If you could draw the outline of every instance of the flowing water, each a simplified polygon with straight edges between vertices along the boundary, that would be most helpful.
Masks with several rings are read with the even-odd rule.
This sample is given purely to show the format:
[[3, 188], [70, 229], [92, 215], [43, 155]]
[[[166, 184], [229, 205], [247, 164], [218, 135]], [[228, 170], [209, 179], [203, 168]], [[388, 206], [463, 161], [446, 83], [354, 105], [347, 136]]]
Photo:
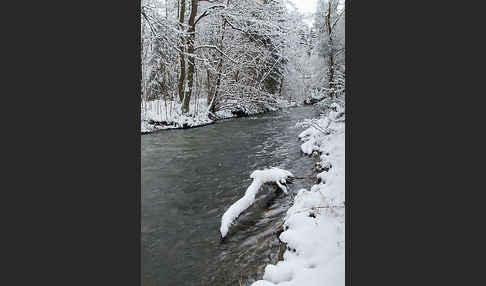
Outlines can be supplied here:
[[292, 201], [292, 196], [301, 188], [309, 188], [312, 184], [311, 179], [295, 180], [291, 186], [292, 193], [287, 196], [272, 186], [266, 186], [259, 191], [256, 203], [242, 215], [230, 229], [226, 239], [221, 243], [219, 231], [221, 216], [230, 205], [241, 197], [251, 182], [249, 175], [255, 170], [274, 166], [291, 171], [296, 177], [310, 174], [314, 160], [301, 153], [297, 136], [303, 129], [294, 127], [297, 122], [317, 115], [312, 107], [297, 107], [262, 115], [219, 122], [212, 125], [187, 130], [166, 130], [141, 137], [142, 184], [142, 285], [248, 285], [262, 277], [266, 263], [276, 263], [279, 249], [279, 242], [275, 233]]

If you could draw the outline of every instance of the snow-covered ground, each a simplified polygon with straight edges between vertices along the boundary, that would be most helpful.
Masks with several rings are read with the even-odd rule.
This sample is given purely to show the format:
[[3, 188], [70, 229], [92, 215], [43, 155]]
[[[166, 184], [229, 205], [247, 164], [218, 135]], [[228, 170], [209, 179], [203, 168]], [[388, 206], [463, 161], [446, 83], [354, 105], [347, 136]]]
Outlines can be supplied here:
[[[141, 132], [146, 133], [162, 129], [182, 128], [184, 126], [191, 127], [209, 124], [213, 122], [208, 116], [208, 108], [205, 100], [202, 99], [197, 102], [193, 101], [190, 105], [190, 111], [188, 115], [181, 114], [181, 104], [173, 101], [155, 100], [142, 102], [141, 111]], [[235, 117], [229, 112], [220, 112], [216, 114], [222, 118], [226, 118]], [[165, 125], [158, 125], [150, 124], [150, 122], [163, 122]]]
[[[170, 129], [200, 126], [210, 124], [214, 122], [209, 116], [207, 103], [205, 98], [200, 98], [196, 100], [191, 100], [189, 112], [188, 114], [182, 114], [181, 109], [181, 105], [179, 102], [171, 101], [164, 101], [163, 99], [147, 101], [143, 101], [141, 105], [141, 133], [148, 133], [162, 129]], [[294, 102], [290, 103], [284, 100], [278, 100], [276, 106], [267, 106], [268, 110], [276, 110], [279, 108], [283, 108], [298, 105]], [[215, 115], [220, 119], [227, 119], [237, 117], [237, 115], [233, 114], [230, 110], [226, 109], [224, 110], [217, 111]], [[252, 106], [245, 106], [241, 104], [235, 103], [235, 106], [244, 110], [246, 114], [251, 115], [260, 113], [260, 110], [252, 108]], [[150, 124], [156, 122], [156, 124]]]
[[345, 285], [345, 211], [344, 207], [345, 195], [345, 135], [344, 110], [342, 106], [334, 103], [325, 115], [318, 119], [310, 120], [304, 123], [309, 127], [300, 134], [299, 138], [304, 141], [301, 147], [303, 152], [307, 154], [318, 152], [320, 157], [317, 177], [321, 182], [312, 186], [310, 190], [300, 189], [294, 200], [293, 206], [288, 210], [284, 222], [284, 230], [280, 235], [280, 240], [288, 245], [282, 260], [275, 265], [270, 264], [266, 266], [263, 280], [256, 281], [252, 286], [271, 286], [275, 285], [288, 286], [306, 286]]

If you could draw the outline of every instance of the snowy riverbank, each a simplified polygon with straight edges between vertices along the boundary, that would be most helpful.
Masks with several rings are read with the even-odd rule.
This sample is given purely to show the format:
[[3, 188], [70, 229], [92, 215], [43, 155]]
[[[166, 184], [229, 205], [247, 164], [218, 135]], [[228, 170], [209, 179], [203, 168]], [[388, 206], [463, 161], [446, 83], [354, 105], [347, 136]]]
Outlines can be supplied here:
[[170, 129], [177, 129], [197, 127], [214, 123], [217, 120], [236, 118], [243, 116], [254, 115], [269, 111], [274, 111], [283, 108], [297, 106], [295, 102], [289, 103], [286, 101], [279, 101], [276, 106], [269, 106], [264, 110], [245, 108], [243, 113], [233, 112], [228, 109], [218, 111], [210, 116], [207, 105], [205, 100], [201, 99], [190, 103], [190, 112], [187, 114], [182, 114], [181, 109], [181, 104], [177, 102], [172, 102], [161, 100], [155, 100], [142, 102], [141, 111], [141, 134], [151, 133], [159, 130]]
[[[215, 121], [208, 117], [208, 109], [205, 101], [200, 100], [191, 104], [189, 114], [182, 114], [181, 109], [181, 104], [177, 102], [166, 101], [162, 100], [143, 101], [141, 108], [141, 133], [144, 134], [153, 132], [158, 130], [169, 129], [189, 128], [193, 127], [202, 126], [213, 123]], [[221, 118], [228, 118], [235, 117], [229, 112], [220, 112], [215, 115]]]
[[278, 238], [288, 247], [283, 256], [283, 260], [274, 265], [270, 264], [266, 266], [263, 280], [256, 281], [252, 286], [271, 286], [275, 285], [300, 286], [344, 285], [345, 281], [345, 211], [344, 207], [345, 195], [345, 135], [344, 108], [335, 103], [330, 106], [325, 115], [316, 120], [310, 120], [304, 123], [309, 127], [298, 136], [304, 142], [301, 147], [302, 151], [307, 154], [319, 153], [319, 161], [316, 166], [318, 184], [313, 185], [309, 191], [304, 189], [299, 190], [294, 200], [293, 206], [288, 210], [284, 222], [283, 231]]

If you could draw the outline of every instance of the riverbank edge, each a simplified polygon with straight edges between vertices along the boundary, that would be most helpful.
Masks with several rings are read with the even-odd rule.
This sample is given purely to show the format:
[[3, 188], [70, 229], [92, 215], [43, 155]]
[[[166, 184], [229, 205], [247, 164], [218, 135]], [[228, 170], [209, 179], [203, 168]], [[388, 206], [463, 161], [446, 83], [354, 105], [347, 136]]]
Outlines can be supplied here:
[[305, 106], [307, 105], [294, 105], [292, 106], [288, 106], [279, 108], [276, 110], [269, 110], [262, 112], [251, 114], [245, 114], [237, 115], [229, 117], [220, 117], [211, 121], [212, 122], [206, 122], [202, 124], [198, 124], [190, 126], [180, 126], [170, 125], [170, 127], [164, 128], [159, 128], [148, 131], [139, 131], [139, 135], [146, 135], [156, 133], [163, 131], [171, 130], [184, 129], [191, 129], [211, 125], [221, 121], [233, 120], [235, 119], [251, 117], [259, 115], [261, 115], [273, 112], [277, 112], [280, 110], [293, 108], [298, 107]]
[[[291, 263], [284, 258], [284, 255], [287, 251], [291, 255], [295, 255], [296, 249], [291, 247], [285, 241], [290, 237], [286, 236], [284, 239], [281, 235], [289, 229], [289, 223], [292, 219], [291, 217], [296, 214], [296, 212], [290, 213], [289, 210], [296, 208], [298, 209], [297, 202], [297, 198], [300, 194], [300, 190], [287, 212], [286, 216], [281, 224], [273, 234], [276, 235], [279, 242], [279, 251], [277, 255], [277, 260], [275, 264], [267, 264], [265, 268], [263, 278], [252, 283], [251, 286], [270, 286], [277, 285], [282, 282], [291, 282], [294, 278], [293, 271], [288, 270], [293, 263], [295, 268], [295, 262]], [[309, 139], [303, 140], [306, 135], [302, 135], [312, 129], [317, 129], [309, 125], [299, 136], [300, 140], [304, 141], [301, 147], [302, 155], [311, 157], [313, 160], [313, 164], [310, 175], [313, 179], [313, 185], [309, 188], [309, 192], [312, 192], [312, 189], [322, 187], [321, 182], [322, 177], [320, 175], [324, 173], [328, 173], [332, 166], [331, 164], [328, 168], [320, 165], [326, 161], [322, 159], [323, 154], [329, 155], [328, 151], [324, 151], [320, 146], [322, 142], [316, 145], [312, 144], [311, 150], [305, 151], [304, 145], [310, 140]], [[315, 211], [317, 210], [313, 207], [308, 210], [308, 216], [315, 219], [320, 218], [322, 214]], [[336, 112], [333, 112], [332, 121], [337, 122], [335, 116], [341, 112], [341, 109]], [[334, 279], [340, 275], [340, 270], [336, 269], [338, 274], [330, 277]], [[325, 116], [322, 115], [318, 117], [321, 121], [324, 117], [330, 117], [329, 114]], [[339, 261], [340, 256], [337, 254], [337, 261]], [[329, 132], [325, 137], [332, 135]], [[314, 134], [310, 134], [311, 138], [315, 136]], [[295, 237], [292, 242], [295, 244]], [[318, 235], [317, 232], [312, 235]], [[304, 192], [308, 192], [305, 188]], [[343, 208], [345, 202], [343, 201]], [[286, 264], [285, 266], [280, 263]]]
[[[203, 124], [199, 124], [191, 126], [180, 126], [170, 125], [169, 127], [165, 128], [158, 128], [148, 131], [141, 131], [140, 130], [139, 135], [146, 135], [156, 133], [163, 131], [179, 129], [189, 129], [201, 127], [214, 124], [215, 122], [219, 120], [213, 120], [215, 121], [205, 123]], [[232, 119], [234, 118], [232, 116], [232, 118], [228, 118], [227, 120]]]

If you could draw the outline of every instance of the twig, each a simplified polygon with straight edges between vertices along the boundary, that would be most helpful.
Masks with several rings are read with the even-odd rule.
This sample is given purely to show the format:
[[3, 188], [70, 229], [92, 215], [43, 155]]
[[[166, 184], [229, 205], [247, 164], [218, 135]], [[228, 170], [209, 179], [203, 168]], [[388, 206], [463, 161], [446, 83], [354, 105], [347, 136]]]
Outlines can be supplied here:
[[198, 50], [196, 49], [205, 48], [209, 48], [217, 50], [217, 51], [230, 60], [234, 63], [236, 64], [240, 64], [239, 63], [227, 55], [217, 47], [212, 45], [200, 45], [202, 46], [198, 46], [194, 48], [194, 51]]
[[309, 124], [319, 131], [325, 135], [331, 134], [330, 133], [330, 131], [325, 129], [323, 129], [318, 125], [315, 123], [312, 122]]
[[226, 8], [226, 6], [224, 5], [215, 5], [210, 7], [199, 16], [196, 20], [194, 25], [195, 25], [203, 18], [209, 15], [211, 9], [220, 8]]
[[343, 205], [337, 205], [333, 206], [324, 206], [314, 207], [306, 209], [305, 209], [292, 213], [293, 214], [301, 213], [306, 212], [310, 210], [320, 209], [324, 209], [341, 208], [345, 208], [345, 206]]

